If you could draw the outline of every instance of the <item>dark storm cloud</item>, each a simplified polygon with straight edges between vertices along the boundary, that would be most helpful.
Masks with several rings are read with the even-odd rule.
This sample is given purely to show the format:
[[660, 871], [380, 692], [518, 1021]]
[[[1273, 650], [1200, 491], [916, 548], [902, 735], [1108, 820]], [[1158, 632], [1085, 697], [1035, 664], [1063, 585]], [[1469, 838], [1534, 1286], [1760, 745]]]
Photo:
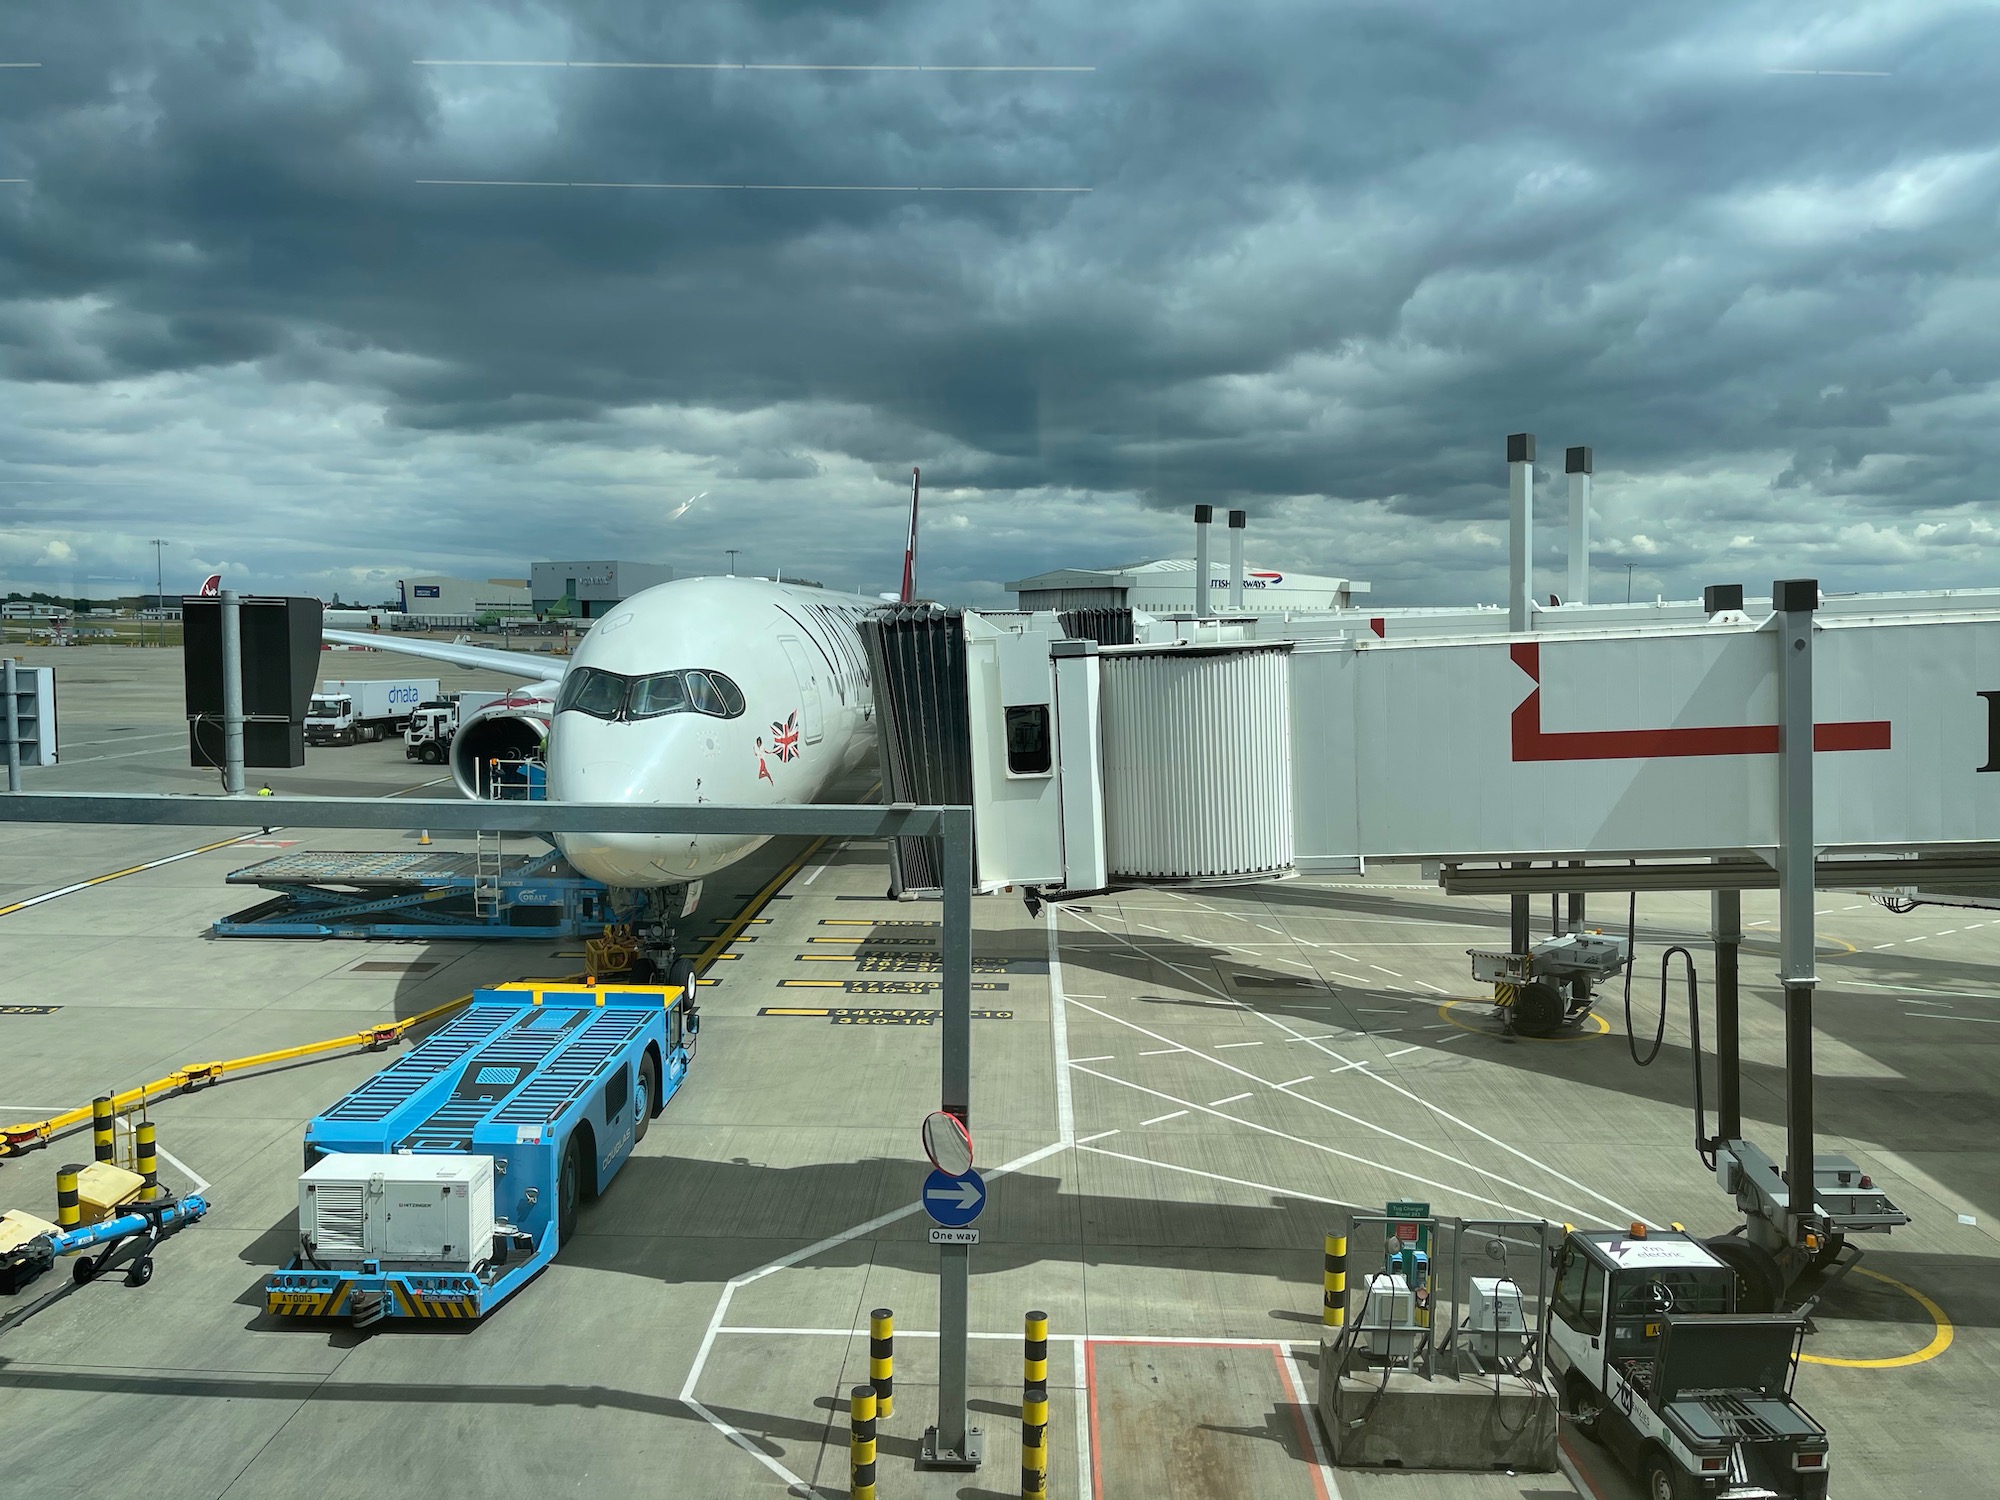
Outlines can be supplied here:
[[[733, 495], [690, 512], [667, 539], [688, 562], [774, 523], [857, 575], [894, 543], [897, 488], [919, 460], [947, 498], [931, 566], [968, 590], [1059, 562], [1103, 561], [1179, 531], [1132, 508], [1213, 499], [1258, 502], [1280, 562], [1381, 577], [1412, 601], [1478, 594], [1501, 559], [1483, 522], [1502, 515], [1499, 438], [1516, 428], [1597, 446], [1606, 545], [1685, 589], [1704, 558], [1826, 546], [1862, 580], [1987, 581], [1984, 543], [1956, 545], [1948, 520], [1993, 494], [1999, 165], [1990, 117], [1997, 26], [1990, 10], [1914, 3], [1825, 12], [1790, 4], [993, 7], [613, 4], [432, 7], [301, 4], [78, 4], [0, 17], [0, 55], [45, 65], [0, 77], [0, 174], [32, 179], [0, 195], [0, 361], [43, 422], [15, 419], [4, 456], [32, 478], [151, 463], [219, 558], [255, 515], [256, 566], [300, 575], [376, 561], [473, 568], [584, 536], [625, 553], [651, 485], [675, 502], [717, 478]], [[415, 67], [414, 58], [1093, 64], [1092, 74], [918, 74]], [[423, 186], [455, 180], [1092, 187], [1090, 195], [825, 193]], [[0, 511], [54, 534], [75, 491], [24, 510], [0, 487]], [[145, 513], [108, 488], [91, 499], [99, 521], [145, 534]], [[1785, 67], [1885, 71], [1890, 77], [1783, 77]], [[236, 481], [188, 491], [175, 465]]]

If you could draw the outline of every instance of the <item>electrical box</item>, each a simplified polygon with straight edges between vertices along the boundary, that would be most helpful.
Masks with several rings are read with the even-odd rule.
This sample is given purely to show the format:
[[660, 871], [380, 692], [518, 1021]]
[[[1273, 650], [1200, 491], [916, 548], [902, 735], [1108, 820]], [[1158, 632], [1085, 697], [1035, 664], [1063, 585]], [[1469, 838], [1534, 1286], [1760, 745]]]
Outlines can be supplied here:
[[1372, 1357], [1385, 1360], [1407, 1359], [1414, 1350], [1417, 1333], [1414, 1292], [1402, 1277], [1386, 1273], [1372, 1273], [1368, 1276], [1358, 1331], [1363, 1349]]
[[1525, 1349], [1526, 1325], [1521, 1288], [1509, 1278], [1472, 1277], [1462, 1338], [1466, 1347], [1482, 1358], [1492, 1360], [1518, 1359]]
[[410, 1265], [470, 1271], [490, 1257], [493, 1231], [494, 1160], [486, 1155], [333, 1154], [323, 1158], [299, 1177], [299, 1231], [313, 1259], [332, 1267], [371, 1259], [382, 1262], [385, 1269]]

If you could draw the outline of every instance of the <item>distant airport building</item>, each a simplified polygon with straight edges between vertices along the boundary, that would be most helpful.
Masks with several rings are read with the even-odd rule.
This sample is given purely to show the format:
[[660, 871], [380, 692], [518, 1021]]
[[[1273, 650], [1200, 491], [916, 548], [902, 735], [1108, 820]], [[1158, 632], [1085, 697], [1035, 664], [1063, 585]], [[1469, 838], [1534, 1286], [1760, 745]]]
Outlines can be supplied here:
[[[1187, 613], [1193, 610], [1194, 561], [1178, 558], [1135, 563], [1100, 570], [1060, 569], [1003, 585], [1017, 596], [1017, 608], [1026, 611], [1132, 608], [1156, 615]], [[1358, 597], [1370, 593], [1370, 583], [1246, 566], [1241, 613], [1314, 612], [1354, 607]], [[1229, 611], [1229, 578], [1227, 562], [1212, 561], [1209, 591], [1212, 612]]]
[[531, 570], [532, 610], [538, 617], [559, 616], [595, 619], [607, 614], [627, 597], [673, 579], [673, 569], [666, 565], [621, 561], [555, 561], [534, 563]]
[[482, 618], [495, 616], [525, 618], [533, 612], [530, 591], [524, 579], [492, 579], [481, 581], [433, 576], [398, 581], [403, 611], [412, 621], [425, 620], [447, 625], [468, 625]]

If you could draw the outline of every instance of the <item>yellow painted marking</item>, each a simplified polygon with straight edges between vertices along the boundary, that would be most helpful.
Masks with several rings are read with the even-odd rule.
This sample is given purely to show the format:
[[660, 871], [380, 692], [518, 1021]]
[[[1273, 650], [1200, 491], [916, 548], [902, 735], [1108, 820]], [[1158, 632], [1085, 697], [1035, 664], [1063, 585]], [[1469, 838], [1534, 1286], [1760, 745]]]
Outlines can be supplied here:
[[935, 919], [902, 919], [880, 918], [854, 919], [829, 919], [819, 919], [819, 925], [829, 925], [842, 926], [846, 925], [935, 928], [939, 925]]
[[843, 988], [847, 981], [839, 980], [816, 980], [786, 979], [778, 981], [779, 987], [830, 988]]
[[1855, 1271], [1903, 1292], [1916, 1301], [1932, 1319], [1934, 1326], [1933, 1336], [1923, 1348], [1905, 1355], [1868, 1359], [1857, 1359], [1801, 1354], [1801, 1361], [1827, 1366], [1860, 1369], [1882, 1369], [1907, 1367], [1933, 1360], [1952, 1346], [1955, 1326], [1937, 1303], [1916, 1288], [1886, 1275], [1863, 1267], [1856, 1267]]
[[762, 1014], [778, 1016], [825, 1016], [832, 1012], [827, 1008], [783, 1007], [773, 1007], [762, 1010]]
[[757, 916], [765, 905], [795, 876], [826, 842], [823, 837], [812, 841], [798, 856], [767, 883], [736, 916], [728, 920], [694, 963], [698, 976], [718, 961], [738, 956], [723, 952]]
[[[1441, 1018], [1460, 1029], [1498, 1040], [1501, 1033], [1494, 1029], [1470, 1024], [1457, 1018], [1452, 1012], [1456, 1007], [1485, 1005], [1485, 1001], [1465, 1000], [1450, 1000], [1438, 1006], [1438, 1012]], [[1550, 1037], [1536, 1038], [1517, 1035], [1515, 1040], [1533, 1042], [1569, 1042], [1609, 1034], [1609, 1023], [1604, 1017], [1593, 1012], [1586, 1020], [1597, 1028], [1594, 1032], [1572, 1033]]]

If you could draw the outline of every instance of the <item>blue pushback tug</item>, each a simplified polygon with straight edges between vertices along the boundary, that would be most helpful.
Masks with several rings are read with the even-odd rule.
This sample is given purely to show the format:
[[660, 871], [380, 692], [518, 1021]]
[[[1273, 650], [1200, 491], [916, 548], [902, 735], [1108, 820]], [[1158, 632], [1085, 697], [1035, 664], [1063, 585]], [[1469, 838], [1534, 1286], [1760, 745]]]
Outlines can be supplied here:
[[267, 1313], [291, 1317], [346, 1317], [362, 1328], [387, 1318], [466, 1319], [484, 1316], [545, 1266], [574, 1232], [583, 1196], [603, 1191], [684, 1079], [694, 1054], [698, 1018], [689, 994], [677, 987], [617, 987], [531, 982], [477, 990], [467, 1010], [309, 1123], [299, 1193], [298, 1252], [265, 1282]]

